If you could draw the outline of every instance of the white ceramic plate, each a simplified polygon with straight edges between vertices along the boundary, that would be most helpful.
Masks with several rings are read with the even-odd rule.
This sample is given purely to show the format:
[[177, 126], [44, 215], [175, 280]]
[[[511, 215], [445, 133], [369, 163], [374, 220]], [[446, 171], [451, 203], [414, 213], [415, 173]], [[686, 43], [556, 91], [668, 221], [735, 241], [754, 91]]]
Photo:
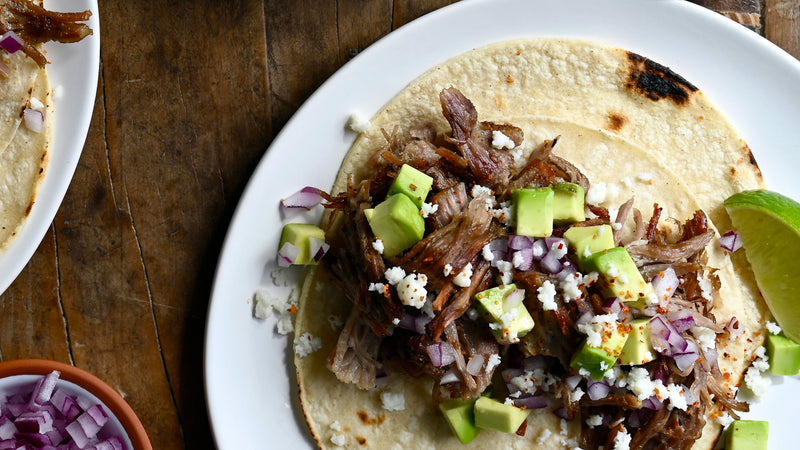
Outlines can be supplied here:
[[52, 88], [60, 87], [61, 95], [55, 98], [55, 126], [53, 140], [49, 154], [50, 160], [30, 214], [18, 235], [0, 257], [0, 295], [11, 284], [35, 252], [51, 223], [63, 199], [73, 175], [82, 151], [92, 115], [97, 86], [100, 49], [100, 32], [98, 4], [96, 0], [73, 0], [56, 2], [45, 0], [45, 7], [58, 11], [83, 11], [88, 9], [92, 11], [91, 19], [86, 22], [93, 31], [92, 35], [77, 43], [68, 44], [52, 43], [45, 44], [46, 55], [50, 63], [47, 68]]
[[[800, 200], [800, 184], [793, 173], [800, 164], [800, 62], [749, 30], [709, 10], [682, 0], [557, 1], [535, 0], [470, 0], [447, 7], [414, 21], [371, 46], [331, 77], [300, 109], [279, 134], [256, 169], [236, 211], [222, 251], [211, 296], [205, 343], [205, 375], [208, 410], [216, 442], [223, 449], [271, 447], [296, 448], [298, 444], [312, 445], [297, 404], [292, 356], [285, 338], [274, 334], [274, 320], [260, 321], [253, 319], [251, 297], [258, 286], [269, 286], [281, 225], [288, 220], [279, 214], [279, 200], [305, 185], [329, 188], [341, 160], [355, 136], [344, 129], [348, 117], [355, 112], [370, 117], [410, 81], [439, 62], [479, 46], [515, 38], [543, 36], [571, 36], [603, 42], [640, 53], [674, 69], [700, 88], [726, 113], [743, 134], [755, 154], [771, 188]], [[794, 435], [800, 404], [795, 398], [800, 394], [800, 377], [786, 377], [755, 405], [749, 417], [770, 420], [770, 448], [780, 448]]]

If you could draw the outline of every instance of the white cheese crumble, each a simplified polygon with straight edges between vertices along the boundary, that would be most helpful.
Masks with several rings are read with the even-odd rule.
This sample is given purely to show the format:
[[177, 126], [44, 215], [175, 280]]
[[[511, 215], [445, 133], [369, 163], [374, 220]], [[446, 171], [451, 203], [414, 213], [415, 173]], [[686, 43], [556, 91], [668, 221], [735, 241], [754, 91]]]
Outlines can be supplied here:
[[638, 180], [645, 183], [649, 183], [653, 178], [653, 174], [648, 172], [642, 172], [644, 173], [640, 173], [637, 177]]
[[427, 291], [424, 286], [427, 284], [427, 276], [423, 274], [410, 274], [397, 284], [397, 288], [398, 296], [402, 304], [420, 309], [425, 303], [427, 295]]
[[331, 436], [330, 440], [334, 445], [339, 446], [344, 446], [346, 443], [346, 436], [342, 434], [335, 434]]
[[698, 285], [701, 291], [701, 295], [704, 299], [709, 301], [713, 301], [711, 294], [713, 289], [710, 281], [702, 275], [698, 275]]
[[550, 246], [549, 253], [551, 253], [558, 259], [563, 258], [568, 253], [568, 248], [565, 242], [560, 241], [556, 241]]
[[334, 421], [334, 422], [330, 424], [330, 428], [335, 431], [341, 431], [342, 429], [340, 424], [338, 421]]
[[454, 277], [453, 282], [456, 286], [462, 287], [466, 287], [470, 286], [471, 282], [471, 278], [473, 274], [473, 269], [471, 263], [467, 263], [467, 265]]
[[391, 267], [385, 271], [384, 275], [388, 282], [392, 285], [396, 285], [406, 277], [406, 272], [400, 267]]
[[595, 415], [590, 415], [586, 420], [586, 424], [591, 428], [602, 425], [603, 421], [603, 419], [602, 415], [597, 414]]
[[582, 388], [578, 387], [573, 391], [569, 393], [569, 401], [572, 403], [577, 403], [583, 397], [585, 393]]
[[495, 129], [492, 133], [492, 147], [496, 149], [512, 149], [516, 146], [515, 142], [501, 131]]
[[499, 354], [494, 353], [489, 356], [486, 366], [486, 370], [485, 368], [486, 373], [491, 373], [491, 371], [501, 363], [501, 358]]
[[567, 302], [581, 298], [582, 294], [580, 287], [583, 277], [579, 272], [574, 272], [559, 282], [559, 289], [560, 289], [565, 302]]
[[371, 283], [368, 287], [368, 291], [370, 291], [379, 293], [383, 293], [387, 290], [387, 285], [382, 283]]
[[734, 420], [727, 411], [725, 413], [718, 415], [715, 419], [723, 428], [726, 427], [731, 424]]
[[538, 437], [537, 440], [537, 444], [541, 445], [545, 443], [547, 440], [552, 434], [552, 433], [549, 429], [545, 428]]
[[382, 240], [380, 239], [376, 239], [372, 244], [373, 249], [375, 249], [379, 254], [383, 254], [384, 250], [384, 244]]
[[431, 214], [435, 214], [438, 210], [439, 206], [438, 204], [424, 203], [423, 203], [421, 207], [421, 213], [423, 218], [428, 218]]
[[322, 344], [320, 338], [316, 337], [309, 333], [305, 333], [302, 335], [294, 338], [294, 349], [296, 354], [300, 357], [304, 357], [320, 349]]
[[767, 330], [772, 334], [777, 335], [781, 333], [782, 329], [780, 326], [775, 323], [771, 321], [767, 321], [766, 326]]
[[[491, 252], [491, 248], [490, 244], [486, 244], [482, 249], [482, 256], [484, 260], [490, 262], [494, 259], [494, 255], [492, 251]], [[444, 275], [447, 276], [447, 274]]]
[[607, 314], [594, 316], [586, 323], [582, 324], [578, 324], [577, 329], [588, 336], [586, 342], [590, 347], [599, 347], [602, 345], [603, 335], [611, 335], [615, 330], [618, 317], [616, 314], [611, 313]]
[[472, 186], [471, 192], [471, 196], [474, 198], [484, 195], [492, 197], [494, 196], [494, 191], [489, 188], [477, 184]]
[[371, 126], [371, 122], [367, 119], [357, 114], [352, 114], [349, 118], [347, 123], [347, 127], [351, 130], [357, 133], [362, 133], [367, 131]]
[[555, 301], [556, 289], [552, 282], [547, 280], [537, 289], [537, 299], [541, 302], [543, 306], [543, 310], [548, 311], [553, 311], [557, 309], [557, 305]]
[[444, 265], [443, 271], [443, 275], [446, 277], [450, 275], [452, 273], [453, 269], [452, 265], [448, 263]]
[[505, 285], [510, 284], [513, 280], [513, 274], [512, 270], [513, 266], [511, 262], [499, 260], [493, 263], [493, 266], [498, 267], [501, 284]]
[[281, 315], [276, 323], [276, 331], [282, 335], [286, 335], [294, 331], [292, 319], [292, 316], [288, 314]]
[[697, 341], [698, 345], [702, 350], [707, 351], [716, 348], [716, 333], [709, 328], [700, 326], [695, 326], [691, 328], [691, 332], [695, 337]]
[[405, 409], [405, 398], [403, 393], [399, 393], [383, 392], [380, 396], [383, 408], [390, 411], [400, 411]]
[[618, 431], [614, 438], [614, 450], [628, 450], [632, 439], [631, 435], [623, 428]]

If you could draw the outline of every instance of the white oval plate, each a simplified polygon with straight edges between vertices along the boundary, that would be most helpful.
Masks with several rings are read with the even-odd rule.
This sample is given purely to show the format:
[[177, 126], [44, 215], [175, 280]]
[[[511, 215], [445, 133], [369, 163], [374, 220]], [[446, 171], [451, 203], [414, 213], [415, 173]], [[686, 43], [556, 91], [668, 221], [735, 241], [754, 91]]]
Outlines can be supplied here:
[[49, 63], [47, 70], [52, 88], [60, 87], [61, 95], [55, 98], [55, 127], [45, 176], [40, 185], [31, 211], [19, 233], [0, 257], [0, 295], [4, 292], [19, 274], [35, 252], [52, 222], [68, 188], [82, 151], [90, 124], [97, 88], [100, 53], [100, 29], [98, 4], [96, 0], [73, 0], [65, 2], [45, 1], [45, 8], [58, 11], [77, 11], [92, 10], [92, 17], [86, 22], [94, 33], [77, 43], [65, 44], [51, 42], [44, 45]]
[[[216, 442], [223, 449], [271, 447], [296, 449], [298, 444], [313, 445], [297, 404], [292, 355], [285, 338], [274, 334], [274, 320], [260, 321], [253, 319], [251, 297], [258, 286], [268, 286], [282, 224], [287, 220], [279, 214], [279, 200], [306, 185], [330, 188], [341, 160], [355, 137], [344, 128], [348, 117], [355, 112], [369, 118], [410, 81], [438, 63], [473, 48], [500, 41], [523, 37], [568, 36], [595, 40], [637, 52], [669, 67], [699, 87], [724, 111], [743, 134], [759, 162], [769, 187], [800, 200], [800, 184], [793, 172], [800, 164], [800, 63], [784, 51], [744, 27], [712, 11], [683, 0], [554, 1], [536, 0], [472, 0], [451, 5], [410, 23], [377, 42], [340, 69], [313, 94], [277, 136], [253, 174], [234, 215], [220, 257], [209, 308], [205, 344], [205, 378], [208, 410]], [[800, 377], [783, 377], [752, 409], [748, 417], [770, 421], [770, 447], [777, 449], [794, 436], [795, 419], [800, 416], [800, 402], [780, 400], [800, 396]]]

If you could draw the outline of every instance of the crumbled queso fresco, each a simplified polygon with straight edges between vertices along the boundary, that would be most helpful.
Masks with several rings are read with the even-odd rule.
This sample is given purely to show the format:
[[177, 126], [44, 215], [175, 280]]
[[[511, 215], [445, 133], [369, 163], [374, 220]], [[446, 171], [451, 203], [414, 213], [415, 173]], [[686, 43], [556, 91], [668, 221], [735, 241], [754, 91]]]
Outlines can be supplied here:
[[303, 335], [295, 337], [294, 341], [294, 345], [295, 353], [300, 357], [304, 357], [320, 349], [322, 344], [320, 338], [316, 337], [309, 333], [304, 333]]
[[405, 399], [404, 394], [400, 393], [383, 392], [380, 396], [383, 408], [390, 411], [400, 411], [405, 409]]
[[427, 296], [427, 290], [424, 288], [427, 283], [427, 276], [424, 274], [410, 274], [397, 284], [397, 290], [398, 296], [402, 304], [416, 308], [422, 308], [425, 304]]

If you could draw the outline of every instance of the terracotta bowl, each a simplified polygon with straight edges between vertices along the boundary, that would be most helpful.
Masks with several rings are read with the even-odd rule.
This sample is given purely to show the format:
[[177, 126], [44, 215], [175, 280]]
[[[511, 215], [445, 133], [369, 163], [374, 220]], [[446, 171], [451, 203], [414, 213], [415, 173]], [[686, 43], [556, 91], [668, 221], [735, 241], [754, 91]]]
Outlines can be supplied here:
[[55, 370], [61, 372], [57, 386], [72, 395], [80, 394], [98, 400], [105, 405], [110, 412], [109, 420], [105, 427], [110, 427], [108, 431], [121, 437], [128, 448], [136, 450], [152, 450], [152, 446], [147, 436], [145, 429], [132, 409], [118, 393], [99, 378], [81, 369], [61, 362], [38, 359], [24, 359], [8, 361], [0, 363], [0, 392], [17, 390], [22, 386], [28, 386], [32, 389], [35, 382], [41, 376], [46, 375]]

